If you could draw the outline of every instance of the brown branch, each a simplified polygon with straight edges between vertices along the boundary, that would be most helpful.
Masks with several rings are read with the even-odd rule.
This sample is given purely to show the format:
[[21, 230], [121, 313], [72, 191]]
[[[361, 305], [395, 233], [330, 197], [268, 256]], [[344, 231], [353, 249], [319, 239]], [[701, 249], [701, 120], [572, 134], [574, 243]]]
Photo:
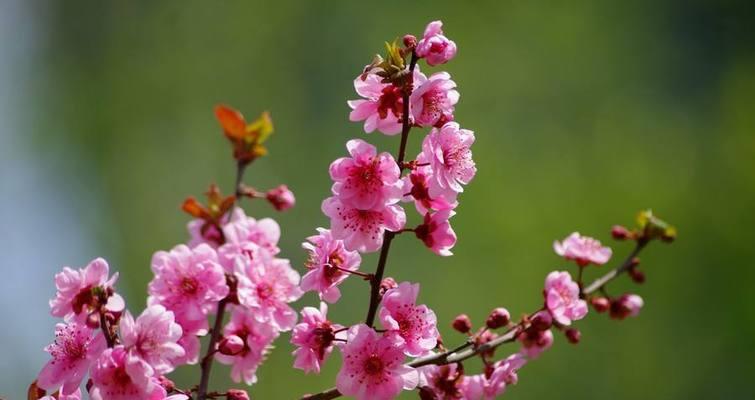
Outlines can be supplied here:
[[[371, 286], [370, 295], [370, 301], [365, 322], [368, 326], [373, 327], [376, 314], [380, 301], [380, 287], [386, 266], [388, 255], [392, 241], [397, 233], [386, 230], [383, 236], [383, 242], [376, 271], [370, 282]], [[403, 110], [403, 114], [401, 140], [397, 160], [396, 160], [400, 170], [404, 169], [404, 162], [409, 134], [412, 126], [410, 120], [410, 96], [413, 89], [413, 74], [418, 58], [413, 51], [410, 63], [408, 76], [409, 84], [405, 86], [402, 92]]]
[[[424, 357], [418, 358], [408, 363], [407, 365], [415, 368], [427, 365], [443, 365], [457, 363], [483, 353], [488, 352], [506, 343], [513, 342], [521, 331], [527, 328], [529, 323], [524, 321], [510, 328], [503, 334], [490, 341], [478, 346], [473, 346], [473, 342], [469, 340], [452, 350], [434, 354]], [[629, 270], [633, 264], [633, 260], [644, 248], [648, 244], [648, 239], [639, 239], [634, 249], [619, 266], [594, 281], [581, 293], [586, 296], [600, 290], [608, 283], [621, 274]], [[328, 400], [340, 397], [341, 393], [335, 388], [332, 388], [317, 394], [303, 396], [301, 400]]]

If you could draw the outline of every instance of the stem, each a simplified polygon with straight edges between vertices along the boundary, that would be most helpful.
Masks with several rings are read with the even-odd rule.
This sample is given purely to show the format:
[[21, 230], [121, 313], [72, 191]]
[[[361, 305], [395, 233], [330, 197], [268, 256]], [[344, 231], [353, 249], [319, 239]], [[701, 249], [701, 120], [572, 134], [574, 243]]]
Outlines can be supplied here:
[[[206, 353], [202, 359], [201, 364], [201, 372], [200, 381], [197, 391], [197, 400], [205, 400], [209, 397], [207, 393], [211, 369], [213, 364], [215, 349], [219, 340], [228, 298], [221, 300], [218, 304], [215, 321], [211, 333], [210, 339]], [[248, 164], [238, 161], [237, 166], [235, 185], [235, 195], [234, 206], [230, 208], [233, 210], [240, 197], [242, 189], [242, 181], [245, 170]], [[229, 222], [233, 212], [229, 212]]]
[[[528, 323], [522, 322], [513, 326], [500, 336], [475, 348], [469, 340], [452, 350], [434, 354], [424, 357], [418, 358], [408, 363], [407, 365], [415, 368], [427, 365], [443, 365], [457, 363], [486, 352], [506, 343], [513, 342], [521, 331], [527, 328]], [[640, 239], [633, 250], [622, 264], [591, 283], [582, 293], [585, 297], [597, 291], [603, 290], [604, 286], [621, 274], [629, 270], [632, 264], [632, 260], [642, 251], [649, 241], [645, 239]], [[304, 396], [302, 400], [328, 400], [340, 397], [341, 393], [335, 388], [332, 388], [317, 394]]]
[[[392, 240], [396, 236], [395, 232], [385, 230], [383, 237], [383, 242], [376, 271], [371, 281], [370, 302], [365, 322], [368, 326], [373, 327], [376, 314], [380, 301], [380, 296], [379, 292], [385, 269]], [[401, 140], [398, 153], [397, 164], [402, 172], [405, 167], [404, 162], [409, 134], [411, 129], [410, 116], [410, 95], [413, 89], [413, 72], [416, 66], [418, 58], [413, 51], [409, 68], [409, 84], [405, 86], [402, 93], [403, 109], [403, 114]]]
[[115, 344], [115, 340], [113, 337], [105, 315], [104, 308], [100, 306], [99, 315], [100, 323], [100, 327], [106, 340], [107, 346], [109, 348], [113, 348]]

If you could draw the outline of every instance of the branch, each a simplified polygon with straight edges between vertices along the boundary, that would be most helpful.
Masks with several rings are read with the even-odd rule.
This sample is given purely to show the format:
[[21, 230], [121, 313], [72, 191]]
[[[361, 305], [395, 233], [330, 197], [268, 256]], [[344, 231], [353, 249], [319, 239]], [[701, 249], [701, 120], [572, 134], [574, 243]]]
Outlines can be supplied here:
[[[226, 306], [228, 299], [224, 298], [218, 304], [215, 321], [211, 332], [211, 336], [206, 353], [202, 359], [201, 364], [201, 371], [200, 382], [197, 391], [197, 400], [205, 400], [209, 397], [207, 392], [208, 388], [211, 369], [214, 358], [215, 348], [220, 337], [220, 333], [222, 326]], [[241, 196], [243, 175], [248, 164], [240, 161], [237, 164], [237, 170], [235, 184], [235, 193], [234, 206], [231, 207], [231, 211], [235, 208], [235, 203], [238, 202]], [[232, 211], [228, 213], [229, 215], [229, 222], [232, 217]]]
[[[470, 340], [454, 349], [449, 351], [434, 354], [411, 361], [407, 365], [415, 368], [427, 365], [443, 365], [457, 363], [475, 356], [482, 353], [488, 352], [506, 343], [515, 341], [517, 336], [522, 330], [527, 328], [530, 323], [523, 321], [507, 330], [505, 333], [490, 341], [475, 347]], [[601, 289], [608, 283], [623, 273], [629, 270], [633, 264], [633, 260], [644, 248], [648, 244], [648, 239], [639, 239], [634, 249], [619, 266], [594, 281], [582, 292], [583, 296], [589, 295]], [[302, 400], [328, 400], [340, 397], [341, 393], [335, 388], [332, 388], [318, 394], [302, 396]]]
[[[383, 242], [376, 271], [371, 281], [370, 302], [365, 322], [368, 326], [373, 327], [376, 314], [380, 301], [380, 285], [382, 281], [392, 240], [396, 236], [395, 232], [385, 230], [383, 238]], [[404, 169], [404, 162], [408, 138], [411, 129], [410, 114], [410, 95], [413, 89], [413, 74], [418, 58], [413, 51], [410, 63], [408, 77], [409, 81], [409, 85], [404, 87], [402, 94], [403, 115], [401, 139], [397, 161], [400, 171]]]

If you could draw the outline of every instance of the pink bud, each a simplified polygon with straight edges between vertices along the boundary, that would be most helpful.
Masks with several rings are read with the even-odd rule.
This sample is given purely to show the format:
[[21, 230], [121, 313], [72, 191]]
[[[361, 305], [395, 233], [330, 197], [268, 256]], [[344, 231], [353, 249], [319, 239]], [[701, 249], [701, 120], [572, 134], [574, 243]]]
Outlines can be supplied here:
[[414, 35], [408, 34], [403, 37], [403, 43], [406, 48], [413, 48], [415, 47], [417, 43], [417, 39]]
[[92, 329], [96, 329], [100, 328], [100, 321], [99, 314], [96, 312], [92, 312], [87, 316], [86, 323], [87, 326]]
[[229, 389], [226, 395], [226, 399], [229, 400], [248, 400], [250, 399], [248, 394], [246, 391], [239, 389]]
[[640, 284], [644, 283], [646, 279], [644, 272], [643, 272], [637, 268], [633, 268], [629, 270], [629, 274], [631, 278], [635, 283]]
[[608, 298], [604, 297], [593, 297], [590, 301], [595, 311], [599, 313], [602, 313], [606, 311], [610, 308], [611, 304]]
[[469, 333], [472, 328], [472, 324], [469, 318], [466, 314], [460, 314], [454, 319], [452, 323], [452, 327], [457, 331], [461, 333]]
[[579, 343], [581, 336], [581, 332], [578, 330], [574, 328], [570, 328], [565, 331], [565, 335], [567, 339], [570, 343], [575, 344]]
[[486, 321], [486, 326], [491, 329], [496, 329], [507, 325], [510, 321], [510, 313], [504, 308], [500, 307], [493, 310], [489, 315]]
[[611, 234], [614, 239], [619, 240], [625, 240], [630, 237], [630, 233], [628, 229], [623, 226], [619, 225], [614, 225], [611, 230]]
[[160, 385], [161, 386], [168, 392], [172, 392], [175, 388], [175, 383], [163, 375], [158, 376], [158, 381]]
[[283, 211], [287, 210], [291, 208], [295, 205], [295, 198], [293, 192], [290, 191], [286, 185], [282, 185], [270, 190], [266, 194], [266, 198], [273, 206], [277, 211]]
[[387, 291], [391, 289], [397, 288], [398, 286], [397, 282], [391, 277], [387, 277], [382, 280], [380, 285], [379, 292], [381, 296]]
[[644, 304], [643, 298], [635, 294], [625, 294], [617, 299], [614, 299], [611, 303], [610, 312], [610, 316], [615, 319], [623, 320], [627, 317], [633, 317], [638, 315]]
[[538, 331], [544, 331], [549, 329], [552, 325], [553, 319], [549, 312], [545, 311], [539, 311], [531, 320], [531, 324], [534, 329]]
[[218, 350], [221, 354], [232, 356], [237, 354], [243, 350], [244, 346], [244, 342], [239, 336], [235, 335], [230, 335], [222, 339], [219, 345]]

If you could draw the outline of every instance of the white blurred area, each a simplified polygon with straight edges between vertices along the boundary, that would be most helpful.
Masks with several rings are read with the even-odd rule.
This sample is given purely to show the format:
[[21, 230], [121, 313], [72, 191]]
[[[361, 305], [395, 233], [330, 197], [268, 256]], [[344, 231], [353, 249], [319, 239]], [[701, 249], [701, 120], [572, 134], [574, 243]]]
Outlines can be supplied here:
[[[48, 358], [43, 349], [53, 338], [53, 330], [56, 320], [49, 315], [48, 300], [54, 293], [53, 275], [64, 265], [81, 266], [97, 254], [82, 217], [89, 221], [102, 214], [99, 207], [88, 208], [86, 203], [96, 203], [96, 189], [79, 198], [72, 198], [70, 187], [87, 187], [91, 179], [66, 168], [65, 149], [46, 150], [44, 158], [39, 155], [41, 145], [31, 143], [28, 123], [35, 120], [31, 85], [38, 82], [33, 63], [46, 27], [38, 5], [22, 0], [5, 0], [0, 3], [0, 323], [4, 326], [0, 331], [0, 399], [13, 400], [26, 398], [26, 389]], [[61, 135], [66, 133], [58, 131], [50, 134]]]

